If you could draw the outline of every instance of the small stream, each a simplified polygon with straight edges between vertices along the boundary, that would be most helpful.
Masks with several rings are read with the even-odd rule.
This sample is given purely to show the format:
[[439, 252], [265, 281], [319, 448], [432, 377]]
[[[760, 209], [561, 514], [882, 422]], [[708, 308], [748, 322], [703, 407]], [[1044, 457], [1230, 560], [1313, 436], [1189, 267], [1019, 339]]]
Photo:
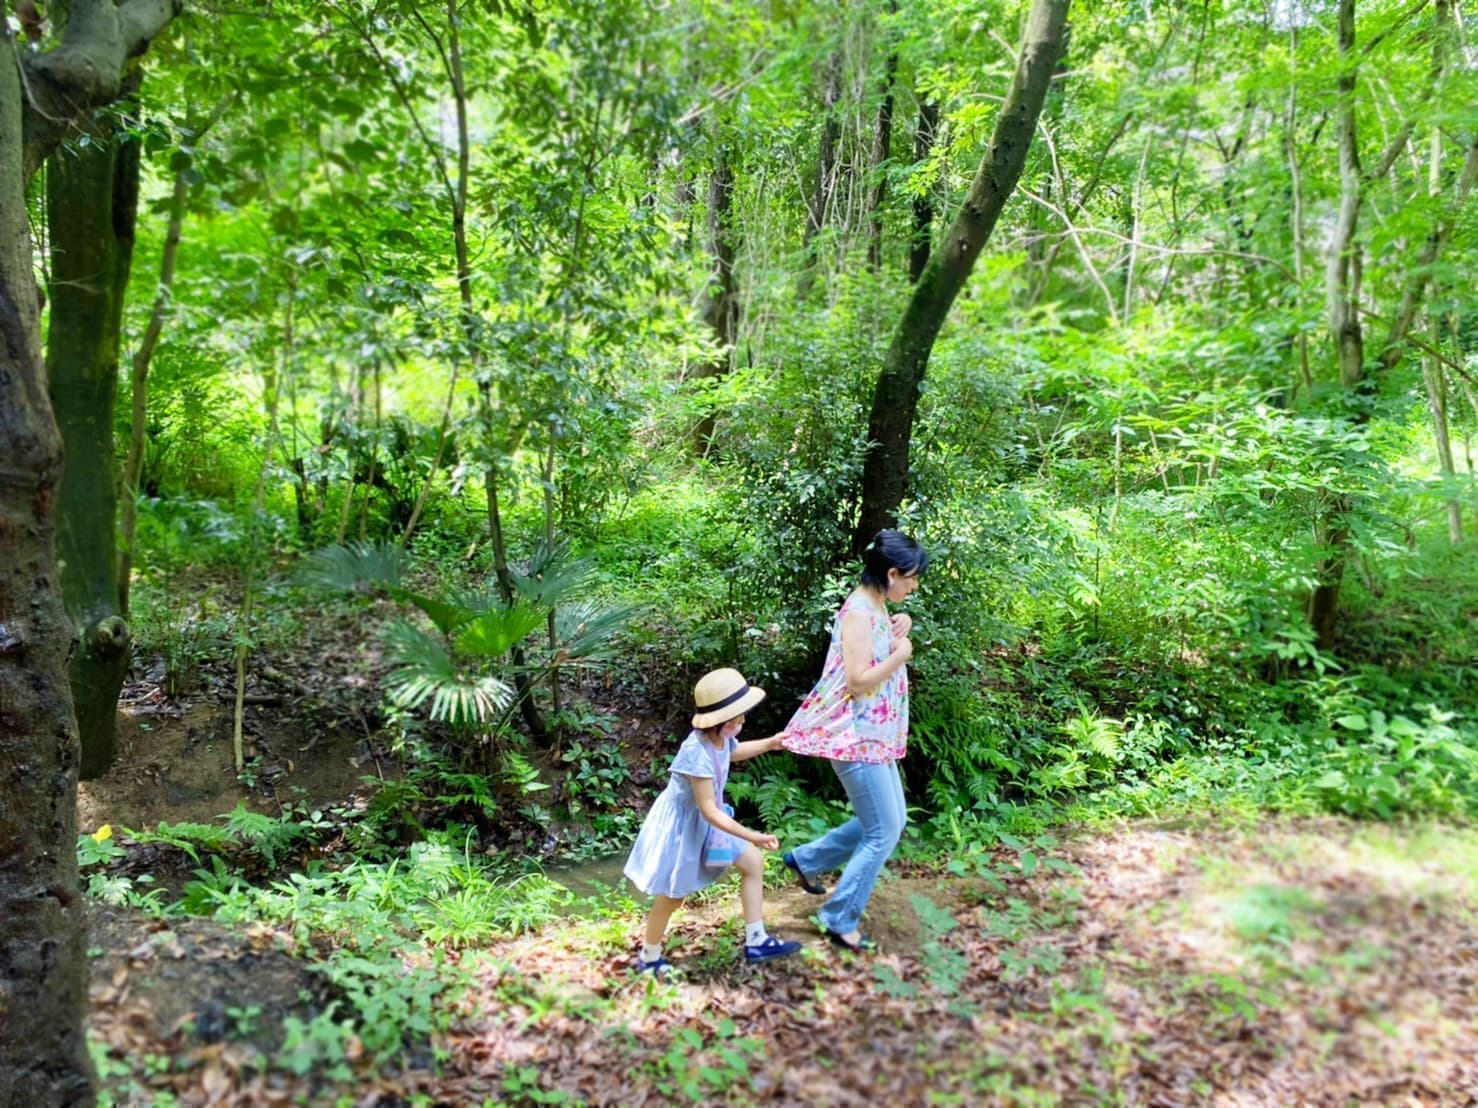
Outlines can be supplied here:
[[628, 854], [624, 853], [616, 854], [566, 865], [551, 866], [545, 870], [545, 876], [551, 881], [562, 886], [581, 898], [601, 898], [608, 894], [624, 881], [622, 871]]

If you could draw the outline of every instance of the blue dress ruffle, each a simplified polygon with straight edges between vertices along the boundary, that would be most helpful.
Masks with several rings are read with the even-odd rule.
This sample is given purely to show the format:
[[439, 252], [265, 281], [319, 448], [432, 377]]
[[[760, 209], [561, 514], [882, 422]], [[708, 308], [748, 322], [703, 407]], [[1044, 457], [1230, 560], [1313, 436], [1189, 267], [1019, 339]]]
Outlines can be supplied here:
[[732, 753], [739, 743], [730, 738], [722, 751], [713, 748], [696, 729], [688, 735], [671, 763], [669, 782], [646, 817], [623, 871], [626, 877], [646, 895], [660, 895], [679, 900], [711, 884], [721, 874], [706, 868], [702, 862], [702, 849], [709, 824], [698, 809], [690, 778], [714, 779], [714, 761], [709, 752], [717, 756], [720, 778], [726, 778]]

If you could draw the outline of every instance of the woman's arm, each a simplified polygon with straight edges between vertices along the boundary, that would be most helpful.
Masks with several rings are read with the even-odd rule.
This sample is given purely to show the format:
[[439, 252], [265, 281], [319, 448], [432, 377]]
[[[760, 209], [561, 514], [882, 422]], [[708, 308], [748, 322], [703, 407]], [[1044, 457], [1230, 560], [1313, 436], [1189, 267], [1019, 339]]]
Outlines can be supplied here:
[[710, 824], [736, 837], [767, 850], [777, 850], [780, 844], [775, 836], [747, 829], [725, 813], [717, 804], [712, 778], [688, 777], [701, 814]]
[[844, 666], [848, 691], [854, 697], [865, 695], [905, 664], [912, 655], [912, 641], [906, 636], [894, 638], [892, 652], [881, 662], [873, 665], [871, 620], [864, 612], [852, 611], [843, 620], [841, 638]]
[[781, 749], [781, 736], [777, 734], [766, 738], [738, 743], [731, 755], [731, 762], [741, 762], [766, 753]]

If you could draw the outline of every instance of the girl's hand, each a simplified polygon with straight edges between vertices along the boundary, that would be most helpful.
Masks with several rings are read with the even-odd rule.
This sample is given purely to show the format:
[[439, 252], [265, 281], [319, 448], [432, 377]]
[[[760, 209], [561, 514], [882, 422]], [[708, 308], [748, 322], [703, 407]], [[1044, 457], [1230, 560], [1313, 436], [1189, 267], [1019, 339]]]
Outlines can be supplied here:
[[765, 740], [766, 744], [766, 752], [772, 752], [782, 749], [783, 733], [778, 733]]
[[890, 619], [891, 631], [895, 644], [898, 639], [909, 637], [913, 623], [911, 615], [905, 612], [900, 612], [892, 615]]
[[771, 851], [778, 850], [780, 845], [778, 838], [771, 834], [757, 833], [750, 841], [762, 850]]
[[908, 637], [895, 638], [893, 645], [893, 656], [900, 656], [903, 662], [907, 662], [911, 657], [913, 653], [913, 647], [911, 641]]

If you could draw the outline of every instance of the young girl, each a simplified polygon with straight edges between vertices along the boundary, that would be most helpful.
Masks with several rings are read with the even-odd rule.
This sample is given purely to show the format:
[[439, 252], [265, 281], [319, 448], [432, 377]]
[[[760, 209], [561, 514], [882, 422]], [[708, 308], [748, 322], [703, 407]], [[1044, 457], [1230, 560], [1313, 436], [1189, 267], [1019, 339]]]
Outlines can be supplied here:
[[[767, 934], [762, 918], [764, 861], [760, 851], [779, 849], [776, 837], [744, 828], [721, 808], [723, 789], [731, 762], [742, 761], [779, 748], [779, 736], [739, 743], [737, 738], [747, 712], [765, 699], [764, 690], [750, 686], [736, 669], [725, 668], [707, 674], [695, 685], [693, 727], [671, 764], [669, 782], [647, 816], [623, 872], [636, 887], [655, 899], [646, 921], [644, 942], [637, 961], [638, 971], [664, 977], [670, 965], [662, 955], [662, 942], [670, 917], [686, 897], [715, 882], [732, 863], [741, 873], [740, 895], [746, 924], [744, 952], [746, 961], [757, 962], [790, 955], [802, 948], [800, 942], [780, 940]], [[705, 843], [712, 827], [748, 844], [733, 862], [705, 857]]]

